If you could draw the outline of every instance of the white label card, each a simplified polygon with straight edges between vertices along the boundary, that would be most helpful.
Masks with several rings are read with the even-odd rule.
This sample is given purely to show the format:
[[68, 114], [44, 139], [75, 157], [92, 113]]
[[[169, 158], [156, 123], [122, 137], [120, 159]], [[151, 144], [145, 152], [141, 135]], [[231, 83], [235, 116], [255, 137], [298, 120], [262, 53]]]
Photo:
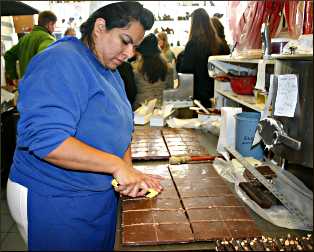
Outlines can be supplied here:
[[284, 75], [278, 75], [278, 86], [276, 99], [275, 104], [275, 109], [274, 114], [275, 116], [279, 116], [294, 117], [298, 96], [298, 87], [297, 76], [293, 74], [288, 74]]

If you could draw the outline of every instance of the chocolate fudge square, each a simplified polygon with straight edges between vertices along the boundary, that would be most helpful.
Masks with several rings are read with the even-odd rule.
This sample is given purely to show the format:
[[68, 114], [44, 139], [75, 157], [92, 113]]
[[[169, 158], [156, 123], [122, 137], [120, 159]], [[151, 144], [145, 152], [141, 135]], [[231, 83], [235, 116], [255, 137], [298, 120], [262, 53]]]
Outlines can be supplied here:
[[144, 173], [152, 174], [161, 176], [162, 177], [165, 179], [171, 179], [171, 177], [168, 169], [168, 165], [152, 165], [148, 166], [140, 165], [134, 165], [134, 168]]
[[154, 219], [155, 223], [162, 224], [177, 224], [184, 223], [189, 224], [189, 222], [185, 214], [185, 211], [181, 209], [182, 210], [169, 210], [171, 211], [165, 210], [155, 211], [153, 212], [154, 216]]
[[244, 207], [219, 207], [218, 210], [223, 220], [227, 221], [228, 220], [252, 220], [252, 219], [247, 211]]
[[173, 165], [169, 165], [169, 169], [175, 180], [176, 177], [182, 178], [186, 177], [193, 178], [209, 177], [213, 177], [220, 178], [220, 177], [214, 169], [211, 164], [207, 164], [201, 163], [199, 164], [191, 164]]
[[152, 211], [128, 211], [126, 212], [122, 212], [122, 226], [125, 226], [139, 224], [151, 224], [155, 223], [153, 213]]
[[122, 243], [126, 245], [141, 245], [150, 244], [152, 245], [157, 244], [157, 237], [154, 225], [153, 224], [149, 224], [147, 225], [142, 225], [124, 226], [122, 229]]
[[182, 209], [182, 207], [179, 199], [171, 199], [167, 198], [163, 199], [163, 198], [156, 197], [151, 199], [146, 198], [138, 200], [126, 200], [122, 202], [122, 210], [124, 211], [145, 210], [175, 210]]
[[225, 195], [227, 196], [222, 196], [202, 197], [198, 197], [184, 198], [182, 199], [185, 209], [205, 208], [217, 207], [226, 206], [242, 206], [242, 204], [235, 196], [231, 195]]
[[122, 207], [122, 211], [142, 210], [148, 210], [152, 209], [152, 199], [145, 198], [141, 198], [139, 199], [135, 199], [123, 200], [121, 203]]
[[177, 187], [181, 198], [190, 197], [199, 197], [218, 196], [233, 195], [229, 188], [226, 186], [209, 186], [211, 185], [192, 183], [194, 184], [187, 185], [183, 185], [177, 184]]
[[206, 241], [226, 238], [231, 238], [231, 236], [224, 222], [222, 221], [210, 221], [212, 222], [205, 221], [201, 221], [203, 222], [191, 222], [192, 227], [194, 235], [194, 239], [197, 241]]
[[225, 181], [219, 177], [199, 177], [195, 178], [195, 177], [184, 178], [180, 178], [176, 177], [175, 180], [176, 184], [180, 184], [182, 185], [190, 183], [190, 182], [195, 183], [199, 183], [206, 184], [209, 186], [222, 186], [226, 185]]
[[202, 209], [188, 209], [187, 212], [189, 219], [191, 222], [210, 221], [221, 221], [223, 220], [220, 214], [219, 213], [219, 209], [217, 208], [206, 208]]
[[190, 227], [190, 223], [181, 223], [179, 224], [164, 224], [156, 225], [156, 230], [158, 243], [186, 243], [190, 242], [194, 240], [194, 237]]
[[226, 226], [227, 226], [230, 233], [232, 237], [237, 239], [240, 238], [245, 238], [256, 237], [261, 236], [261, 232], [258, 230], [254, 221], [239, 221], [233, 220], [235, 221], [225, 221]]

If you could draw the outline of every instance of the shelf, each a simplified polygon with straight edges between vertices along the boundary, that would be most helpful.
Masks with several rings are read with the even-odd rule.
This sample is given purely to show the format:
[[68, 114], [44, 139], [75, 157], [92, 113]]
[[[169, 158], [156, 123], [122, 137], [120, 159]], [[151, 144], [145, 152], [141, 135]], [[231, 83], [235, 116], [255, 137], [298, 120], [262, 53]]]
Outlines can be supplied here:
[[293, 60], [293, 59], [296, 60], [313, 60], [313, 54], [295, 54], [291, 55], [277, 54], [272, 54], [272, 58], [275, 59], [280, 59], [278, 60], [282, 59]]
[[229, 91], [223, 91], [219, 89], [214, 90], [219, 94], [236, 102], [252, 109], [259, 112], [262, 112], [264, 108], [264, 104], [256, 104], [256, 100], [255, 96], [245, 95], [241, 95], [233, 93], [235, 92]]
[[[248, 63], [257, 64], [263, 61], [263, 59], [249, 59], [237, 58], [233, 58], [229, 55], [218, 55], [214, 56], [211, 56], [208, 58], [208, 62], [213, 61], [222, 61], [226, 62], [241, 63]], [[273, 59], [268, 59], [267, 61], [266, 59], [266, 64], [274, 64], [275, 62], [275, 60]]]

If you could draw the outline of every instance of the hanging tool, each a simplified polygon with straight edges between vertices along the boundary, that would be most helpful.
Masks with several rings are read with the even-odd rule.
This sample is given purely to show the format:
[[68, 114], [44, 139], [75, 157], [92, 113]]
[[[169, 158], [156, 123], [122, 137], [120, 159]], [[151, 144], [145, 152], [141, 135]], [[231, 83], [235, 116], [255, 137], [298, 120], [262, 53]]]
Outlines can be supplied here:
[[[144, 196], [148, 198], [153, 198], [159, 194], [157, 191], [151, 188], [149, 188]], [[111, 183], [114, 188], [116, 188], [120, 185], [117, 181], [116, 179], [113, 179]]]
[[294, 150], [300, 150], [301, 146], [301, 142], [287, 135], [287, 134], [284, 130], [283, 124], [280, 121], [270, 117], [268, 117], [258, 123], [257, 129], [265, 144], [267, 149], [270, 149], [279, 144], [283, 144], [288, 147]]

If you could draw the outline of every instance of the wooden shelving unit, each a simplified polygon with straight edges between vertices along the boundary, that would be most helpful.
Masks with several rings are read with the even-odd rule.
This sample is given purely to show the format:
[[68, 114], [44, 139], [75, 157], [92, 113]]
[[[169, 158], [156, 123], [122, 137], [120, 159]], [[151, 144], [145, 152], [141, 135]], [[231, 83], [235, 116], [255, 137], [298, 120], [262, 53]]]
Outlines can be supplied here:
[[245, 95], [241, 95], [237, 94], [232, 91], [223, 91], [219, 89], [214, 90], [219, 94], [242, 105], [243, 105], [256, 111], [259, 112], [263, 111], [264, 107], [264, 104], [258, 104], [257, 105], [255, 96]]
[[[258, 112], [262, 112], [264, 108], [264, 104], [257, 104], [256, 102], [256, 98], [255, 96], [247, 95], [239, 95], [228, 89], [228, 90], [221, 88], [220, 89], [221, 85], [216, 85], [216, 83], [219, 81], [215, 80], [215, 90], [216, 95], [219, 96], [223, 97], [225, 99], [230, 100], [236, 103], [244, 106]], [[217, 61], [219, 61], [237, 65], [246, 64], [251, 64], [255, 65], [258, 70], [259, 68], [259, 64], [274, 65], [275, 63], [275, 59], [269, 59], [265, 60], [261, 59], [249, 59], [237, 58], [233, 58], [229, 55], [219, 55], [217, 56], [210, 56], [208, 60], [208, 62]], [[265, 78], [265, 72], [262, 76]], [[258, 79], [261, 81], [266, 81], [264, 80]], [[222, 104], [218, 104], [219, 107]], [[265, 66], [264, 70], [264, 72], [266, 68]], [[258, 78], [260, 78], [259, 76], [258, 74]]]

